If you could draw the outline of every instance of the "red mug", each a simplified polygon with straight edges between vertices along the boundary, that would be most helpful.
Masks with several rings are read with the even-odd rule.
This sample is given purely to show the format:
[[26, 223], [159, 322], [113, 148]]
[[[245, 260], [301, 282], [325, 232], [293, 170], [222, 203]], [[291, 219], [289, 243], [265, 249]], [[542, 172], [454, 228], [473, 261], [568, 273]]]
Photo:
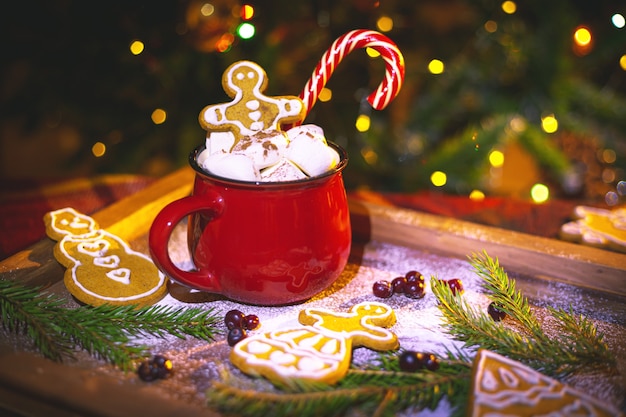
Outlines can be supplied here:
[[[239, 181], [211, 175], [198, 166], [197, 157], [205, 146], [197, 147], [190, 155], [189, 162], [196, 173], [192, 195], [170, 203], [156, 217], [149, 232], [149, 248], [155, 264], [176, 282], [198, 290], [219, 294], [238, 302], [259, 305], [283, 305], [304, 301], [326, 289], [339, 277], [347, 262], [351, 246], [351, 230], [347, 198], [342, 175], [348, 160], [345, 150], [333, 143], [328, 143], [340, 154], [340, 161], [336, 167], [325, 174], [301, 180], [282, 182], [253, 182]], [[175, 226], [188, 215], [187, 241], [190, 255], [196, 269], [189, 271], [181, 270], [172, 262], [168, 250], [168, 243]]]

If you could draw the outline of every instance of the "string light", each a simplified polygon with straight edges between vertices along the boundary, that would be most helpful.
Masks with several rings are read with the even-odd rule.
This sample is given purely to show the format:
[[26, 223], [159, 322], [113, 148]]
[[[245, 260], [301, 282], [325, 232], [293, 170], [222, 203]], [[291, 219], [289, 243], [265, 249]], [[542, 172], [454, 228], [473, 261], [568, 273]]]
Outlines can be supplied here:
[[554, 115], [547, 115], [549, 116], [542, 117], [541, 124], [543, 130], [547, 133], [553, 133], [557, 131], [558, 129], [558, 122]]
[[589, 28], [583, 25], [579, 25], [575, 30], [573, 36], [573, 45], [572, 47], [575, 53], [579, 56], [583, 56], [588, 54], [593, 48], [593, 37], [591, 32]]
[[152, 112], [151, 117], [153, 123], [158, 125], [163, 123], [165, 122], [167, 118], [167, 114], [163, 109], [157, 108]]
[[501, 5], [502, 10], [507, 14], [513, 14], [517, 11], [517, 6], [515, 2], [507, 0], [508, 1], [504, 1]]
[[251, 39], [255, 34], [256, 30], [255, 26], [250, 23], [246, 22], [244, 22], [239, 25], [236, 31], [239, 37], [243, 39]]
[[621, 56], [619, 62], [620, 66], [622, 69], [622, 70], [626, 71], [626, 54], [625, 54]]
[[393, 19], [388, 16], [383, 16], [379, 17], [376, 23], [377, 28], [382, 32], [388, 32], [392, 30], [393, 28]]
[[133, 55], [137, 55], [141, 54], [144, 50], [144, 43], [138, 40], [134, 40], [130, 45], [129, 49]]
[[373, 48], [369, 47], [366, 47], [366, 52], [368, 56], [372, 58], [376, 58], [380, 56], [380, 53]]
[[318, 100], [321, 102], [327, 102], [331, 100], [332, 98], [332, 90], [329, 89], [329, 88], [323, 87], [318, 96]]
[[91, 150], [93, 155], [98, 158], [103, 156], [106, 152], [106, 145], [103, 143], [98, 141], [94, 144], [93, 145]]
[[626, 20], [622, 14], [616, 13], [611, 17], [611, 21], [614, 26], [619, 29], [625, 28], [626, 24]]
[[436, 171], [431, 174], [431, 175], [430, 179], [432, 184], [438, 187], [444, 186], [447, 182], [447, 176], [444, 172], [440, 171]]
[[369, 130], [371, 121], [369, 116], [363, 114], [358, 116], [356, 121], [355, 124], [356, 129], [360, 132], [365, 132]]
[[494, 150], [492, 151], [491, 151], [488, 157], [490, 163], [492, 167], [496, 168], [501, 167], [504, 163], [504, 153], [498, 150]]
[[438, 59], [434, 59], [429, 62], [428, 67], [429, 72], [436, 75], [444, 72], [444, 63]]
[[546, 202], [549, 198], [549, 193], [550, 195], [549, 188], [545, 185], [540, 183], [536, 183], [531, 189], [531, 197], [535, 203], [541, 203]]
[[378, 154], [372, 149], [368, 147], [366, 147], [361, 150], [361, 154], [364, 159], [369, 165], [375, 165], [378, 159]]
[[470, 194], [469, 196], [470, 200], [478, 202], [482, 201], [485, 199], [485, 195], [482, 191], [478, 190], [473, 190]]
[[254, 11], [255, 13], [253, 6], [248, 4], [246, 4], [241, 7], [241, 11], [240, 15], [243, 20], [251, 20], [254, 15]]
[[498, 27], [497, 22], [496, 22], [492, 20], [487, 20], [489, 21], [485, 22], [484, 27], [485, 30], [490, 33], [494, 33], [496, 32]]

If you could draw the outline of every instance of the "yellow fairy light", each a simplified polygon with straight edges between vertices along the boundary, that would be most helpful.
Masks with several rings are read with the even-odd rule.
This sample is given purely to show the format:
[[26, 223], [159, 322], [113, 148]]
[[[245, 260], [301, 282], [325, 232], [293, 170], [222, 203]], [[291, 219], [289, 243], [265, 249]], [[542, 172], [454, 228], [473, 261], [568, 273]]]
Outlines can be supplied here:
[[380, 56], [380, 53], [376, 50], [375, 49], [370, 47], [366, 47], [366, 52], [368, 56], [372, 58], [376, 58]]
[[364, 159], [369, 165], [373, 165], [377, 162], [378, 158], [378, 154], [372, 149], [368, 147], [361, 149], [361, 154]]
[[361, 114], [363, 115], [359, 115], [355, 123], [356, 129], [360, 132], [365, 132], [369, 130], [371, 121], [369, 116], [365, 115]]
[[625, 71], [626, 71], [626, 54], [620, 57], [619, 63], [621, 68]]
[[440, 171], [436, 171], [431, 174], [431, 175], [430, 179], [432, 184], [438, 187], [444, 186], [447, 182], [447, 176], [444, 172]]
[[509, 14], [513, 14], [517, 11], [517, 6], [515, 2], [514, 1], [506, 0], [508, 1], [504, 1], [501, 5], [502, 10], [506, 13]]
[[166, 112], [162, 109], [156, 109], [151, 113], [151, 118], [154, 124], [160, 124], [164, 123], [167, 117], [167, 116]]
[[549, 198], [549, 188], [545, 185], [540, 183], [536, 183], [531, 189], [531, 197], [535, 203], [542, 203], [548, 200]]
[[574, 40], [577, 45], [582, 46], [586, 46], [590, 44], [592, 40], [592, 35], [588, 28], [582, 26], [578, 28], [577, 28], [575, 32], [574, 33]]
[[485, 22], [484, 27], [485, 30], [490, 33], [494, 33], [496, 32], [498, 27], [497, 22], [496, 22], [492, 20], [487, 20], [489, 21]]
[[392, 30], [393, 26], [393, 19], [388, 16], [383, 16], [379, 17], [376, 23], [377, 28], [382, 32], [388, 32]]
[[428, 65], [428, 70], [433, 74], [440, 74], [444, 72], [444, 63], [441, 61], [437, 59], [432, 59]]
[[206, 2], [208, 3], [205, 3], [201, 6], [200, 11], [201, 15], [205, 17], [211, 16], [215, 11], [215, 6], [214, 8], [213, 4]]
[[504, 155], [501, 151], [497, 150], [492, 150], [494, 151], [491, 151], [488, 158], [490, 163], [492, 167], [496, 168], [501, 167], [504, 163]]
[[557, 131], [558, 129], [558, 122], [554, 115], [550, 115], [543, 117], [541, 121], [542, 129], [547, 133], [553, 133]]
[[132, 54], [134, 55], [138, 55], [142, 53], [144, 49], [144, 43], [138, 40], [134, 40], [131, 44], [129, 48]]
[[251, 20], [254, 15], [254, 8], [252, 5], [246, 4], [242, 6], [241, 11], [241, 18], [244, 20]]
[[485, 197], [485, 195], [482, 191], [478, 190], [473, 190], [470, 194], [469, 196], [470, 200], [478, 202], [483, 201]]
[[332, 96], [332, 90], [329, 89], [329, 88], [323, 87], [318, 96], [318, 100], [321, 102], [327, 102], [331, 100]]
[[96, 142], [92, 147], [91, 152], [92, 150], [92, 154], [96, 157], [102, 157], [106, 152], [106, 146], [104, 143], [100, 142]]

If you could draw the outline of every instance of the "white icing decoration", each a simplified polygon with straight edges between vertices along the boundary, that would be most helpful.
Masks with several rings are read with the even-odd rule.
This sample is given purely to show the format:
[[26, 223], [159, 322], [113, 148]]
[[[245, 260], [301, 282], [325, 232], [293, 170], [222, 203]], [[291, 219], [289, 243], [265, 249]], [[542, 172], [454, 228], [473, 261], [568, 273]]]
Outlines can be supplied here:
[[102, 239], [98, 239], [92, 240], [85, 241], [78, 243], [77, 248], [79, 252], [89, 256], [96, 257], [102, 257], [107, 252], [110, 247], [110, 243], [106, 240]]
[[94, 259], [94, 265], [102, 267], [111, 268], [116, 268], [119, 266], [120, 262], [120, 258], [116, 255], [109, 255], [111, 256], [99, 257]]
[[325, 354], [330, 355], [338, 354], [339, 350], [339, 343], [336, 339], [332, 339], [332, 340], [327, 341], [320, 349], [321, 352]]
[[318, 344], [325, 336], [321, 334], [317, 334], [315, 335], [311, 335], [303, 340], [299, 341], [298, 345], [304, 348], [311, 347], [312, 347]]
[[312, 371], [317, 371], [322, 370], [325, 366], [324, 362], [314, 357], [304, 357], [299, 360], [297, 365], [298, 369], [309, 372]]
[[126, 285], [130, 284], [130, 279], [131, 273], [130, 269], [126, 268], [120, 268], [109, 272], [105, 274], [108, 278]]
[[292, 354], [279, 351], [275, 351], [270, 354], [270, 360], [284, 366], [296, 362], [296, 358], [297, 357]]
[[253, 354], [261, 354], [269, 352], [272, 348], [272, 346], [268, 344], [261, 341], [253, 340], [255, 341], [250, 342], [247, 347], [248, 352], [252, 353]]
[[484, 373], [483, 378], [482, 376], [481, 384], [484, 389], [488, 391], [496, 391], [498, 388], [498, 382], [497, 380], [491, 371], [487, 370]]
[[499, 369], [500, 378], [505, 385], [510, 388], [515, 388], [519, 385], [519, 381], [515, 374], [509, 370], [503, 367]]

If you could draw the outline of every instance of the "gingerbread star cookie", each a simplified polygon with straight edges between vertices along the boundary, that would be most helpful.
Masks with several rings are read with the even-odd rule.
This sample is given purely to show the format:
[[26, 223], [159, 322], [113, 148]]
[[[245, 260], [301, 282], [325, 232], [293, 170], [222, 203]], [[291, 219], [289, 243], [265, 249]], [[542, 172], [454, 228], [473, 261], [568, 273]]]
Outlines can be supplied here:
[[230, 357], [232, 363], [248, 375], [265, 377], [275, 384], [289, 385], [291, 381], [296, 380], [323, 382], [330, 384], [336, 383], [345, 375], [349, 368], [353, 348], [361, 346], [380, 351], [397, 349], [399, 345], [396, 335], [387, 329], [395, 323], [395, 313], [389, 306], [376, 302], [364, 302], [355, 305], [346, 313], [323, 309], [304, 309], [299, 316], [299, 322], [304, 326], [254, 335], [242, 340], [233, 347]]
[[566, 223], [561, 227], [560, 236], [566, 240], [577, 242], [596, 247], [607, 248], [622, 252], [626, 252], [626, 208], [621, 208], [610, 210], [585, 206], [577, 206], [574, 210], [574, 216], [576, 220]]
[[542, 374], [520, 363], [485, 349], [481, 349], [474, 360], [473, 371], [472, 387], [468, 417], [501, 416], [622, 416], [620, 412], [604, 402], [602, 402]]
[[155, 303], [165, 295], [167, 290], [165, 277], [158, 269], [149, 257], [130, 248], [126, 242], [119, 237], [99, 228], [94, 219], [78, 212], [72, 208], [65, 208], [47, 213], [44, 217], [47, 235], [58, 242], [54, 248], [55, 258], [67, 269], [64, 275], [64, 283], [72, 295], [81, 302], [96, 306], [104, 304], [145, 306]]
[[[262, 131], [280, 131], [281, 125], [292, 124], [303, 120], [306, 114], [306, 110], [303, 101], [295, 96], [267, 96], [263, 94], [267, 86], [268, 81], [266, 73], [258, 64], [248, 61], [238, 61], [227, 68], [222, 77], [222, 86], [227, 95], [233, 99], [231, 102], [209, 105], [202, 110], [199, 116], [199, 121], [202, 127], [212, 135], [215, 134], [215, 140], [220, 142], [234, 140], [233, 147], [243, 136], [251, 136]], [[233, 135], [224, 135], [219, 132], [229, 132]]]

